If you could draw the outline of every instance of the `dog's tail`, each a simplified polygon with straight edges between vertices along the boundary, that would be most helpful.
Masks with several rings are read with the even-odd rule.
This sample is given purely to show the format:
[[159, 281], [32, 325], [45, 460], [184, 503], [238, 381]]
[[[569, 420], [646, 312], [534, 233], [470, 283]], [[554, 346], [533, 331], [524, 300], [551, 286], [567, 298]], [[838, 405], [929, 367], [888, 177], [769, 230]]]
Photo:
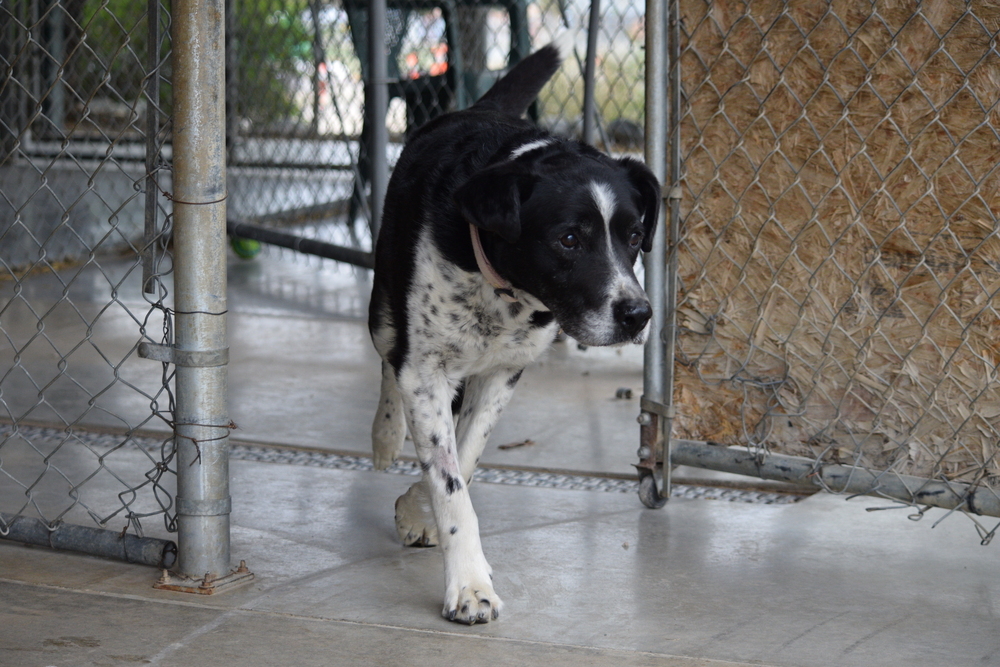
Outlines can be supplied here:
[[562, 59], [558, 45], [548, 44], [519, 62], [475, 103], [474, 107], [492, 109], [516, 116], [520, 116], [525, 113], [540, 91], [561, 65]]

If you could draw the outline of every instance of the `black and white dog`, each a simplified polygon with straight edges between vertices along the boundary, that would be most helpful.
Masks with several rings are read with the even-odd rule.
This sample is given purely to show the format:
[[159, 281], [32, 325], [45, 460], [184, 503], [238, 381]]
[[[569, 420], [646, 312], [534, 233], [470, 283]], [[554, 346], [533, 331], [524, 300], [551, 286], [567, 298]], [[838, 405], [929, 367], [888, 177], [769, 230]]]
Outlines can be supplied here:
[[469, 624], [497, 618], [503, 604], [493, 588], [491, 570], [482, 550], [477, 519], [467, 488], [486, 442], [524, 369], [550, 344], [560, 327], [577, 341], [593, 347], [643, 341], [652, 309], [632, 270], [640, 249], [650, 250], [661, 192], [656, 177], [641, 163], [630, 158], [612, 159], [589, 146], [550, 135], [520, 117], [561, 63], [558, 49], [550, 44], [520, 62], [470, 109], [441, 116], [418, 129], [409, 139], [389, 182], [377, 246], [369, 325], [374, 344], [383, 360], [380, 404], [372, 428], [375, 468], [387, 468], [401, 451], [408, 425], [424, 476], [396, 501], [396, 526], [407, 545], [442, 545], [445, 564], [444, 617]]

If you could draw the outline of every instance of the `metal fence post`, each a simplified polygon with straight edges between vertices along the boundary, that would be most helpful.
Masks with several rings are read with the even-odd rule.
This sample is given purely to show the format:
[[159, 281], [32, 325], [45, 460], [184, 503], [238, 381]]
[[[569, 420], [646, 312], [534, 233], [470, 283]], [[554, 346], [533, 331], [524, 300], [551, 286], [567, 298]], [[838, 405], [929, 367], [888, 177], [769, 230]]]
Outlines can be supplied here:
[[226, 277], [225, 0], [175, 0], [172, 7], [173, 81], [174, 109], [173, 132], [173, 184], [176, 338], [171, 360], [176, 364], [175, 436], [178, 455], [177, 462], [178, 568], [180, 575], [193, 579], [203, 577], [206, 584], [230, 573], [230, 509], [228, 451], [229, 417], [227, 403], [228, 364]]
[[679, 252], [681, 241], [681, 215], [680, 210], [681, 186], [680, 119], [681, 115], [680, 24], [677, 0], [670, 0], [670, 8], [665, 17], [664, 26], [665, 37], [663, 50], [666, 66], [665, 74], [669, 82], [669, 107], [664, 122], [668, 167], [664, 181], [664, 213], [668, 227], [665, 231], [667, 235], [666, 282], [664, 299], [665, 309], [665, 320], [662, 338], [664, 350], [664, 412], [662, 458], [664, 468], [665, 494], [670, 494], [671, 440], [676, 410], [674, 399], [675, 369], [675, 356], [677, 340], [677, 303], [679, 283]]
[[601, 22], [601, 0], [591, 0], [589, 17], [587, 47], [584, 74], [583, 130], [582, 137], [584, 142], [593, 145], [596, 132], [597, 114], [595, 99], [595, 90], [596, 62], [598, 42], [598, 34]]
[[368, 38], [369, 80], [365, 96], [366, 112], [371, 129], [370, 136], [369, 153], [371, 173], [370, 178], [371, 189], [370, 200], [371, 219], [370, 224], [373, 247], [378, 235], [384, 198], [388, 182], [388, 164], [387, 160], [388, 130], [386, 124], [388, 101], [387, 58], [385, 45], [386, 25], [386, 0], [371, 0], [369, 4]]
[[[639, 420], [641, 430], [639, 455], [640, 497], [648, 507], [660, 507], [666, 501], [668, 490], [661, 496], [656, 480], [659, 462], [669, 460], [669, 453], [663, 450], [665, 429], [668, 425], [669, 390], [666, 386], [668, 346], [664, 337], [667, 325], [667, 312], [674, 307], [667, 301], [665, 276], [668, 231], [665, 227], [665, 206], [660, 208], [659, 221], [652, 249], [644, 258], [646, 291], [654, 310], [644, 354], [644, 387]], [[666, 185], [667, 104], [665, 30], [667, 0], [646, 0], [645, 139], [645, 162], [664, 186], [664, 200], [669, 190]], [[669, 465], [663, 464], [664, 476], [669, 477]]]

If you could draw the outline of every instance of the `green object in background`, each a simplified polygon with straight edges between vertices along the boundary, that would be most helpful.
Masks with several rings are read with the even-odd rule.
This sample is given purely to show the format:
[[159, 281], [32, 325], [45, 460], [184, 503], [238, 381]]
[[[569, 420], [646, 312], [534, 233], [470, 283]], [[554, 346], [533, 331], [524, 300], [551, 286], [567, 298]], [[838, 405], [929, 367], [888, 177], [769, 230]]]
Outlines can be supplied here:
[[262, 247], [259, 241], [233, 236], [230, 241], [231, 246], [234, 252], [240, 257], [244, 259], [251, 259], [257, 256], [261, 251]]

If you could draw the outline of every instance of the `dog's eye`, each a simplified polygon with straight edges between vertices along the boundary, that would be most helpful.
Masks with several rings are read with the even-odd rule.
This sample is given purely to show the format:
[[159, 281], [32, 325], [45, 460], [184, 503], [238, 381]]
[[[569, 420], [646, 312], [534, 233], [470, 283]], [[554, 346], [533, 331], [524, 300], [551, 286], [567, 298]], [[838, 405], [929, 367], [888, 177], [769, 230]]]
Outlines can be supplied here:
[[559, 240], [562, 246], [569, 249], [576, 248], [579, 244], [579, 239], [574, 233], [569, 233], [562, 236]]
[[629, 245], [633, 248], [638, 247], [643, 239], [643, 235], [639, 232], [632, 232], [629, 238]]

